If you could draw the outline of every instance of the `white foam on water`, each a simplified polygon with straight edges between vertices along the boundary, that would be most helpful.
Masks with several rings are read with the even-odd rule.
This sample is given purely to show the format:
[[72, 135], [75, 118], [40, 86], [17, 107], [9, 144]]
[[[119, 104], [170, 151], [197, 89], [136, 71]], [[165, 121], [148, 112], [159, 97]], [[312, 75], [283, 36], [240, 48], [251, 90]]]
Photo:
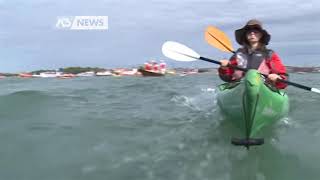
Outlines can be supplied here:
[[202, 88], [201, 91], [206, 92], [214, 92], [217, 91], [213, 88]]
[[184, 106], [196, 111], [203, 111], [210, 114], [214, 111], [216, 110], [216, 105], [217, 101], [216, 94], [216, 89], [211, 87], [200, 87], [200, 93], [198, 90], [198, 93], [194, 93], [192, 96], [182, 95], [176, 95], [171, 98], [171, 101], [175, 102], [176, 104], [180, 106]]
[[200, 109], [194, 102], [194, 98], [189, 97], [185, 96], [175, 96], [170, 100], [176, 103], [178, 105], [187, 107], [193, 110], [200, 111]]
[[288, 116], [286, 117], [285, 117], [279, 120], [279, 124], [281, 127], [285, 127], [288, 128], [292, 127], [296, 128], [300, 126], [298, 122], [296, 121], [294, 121], [294, 119]]

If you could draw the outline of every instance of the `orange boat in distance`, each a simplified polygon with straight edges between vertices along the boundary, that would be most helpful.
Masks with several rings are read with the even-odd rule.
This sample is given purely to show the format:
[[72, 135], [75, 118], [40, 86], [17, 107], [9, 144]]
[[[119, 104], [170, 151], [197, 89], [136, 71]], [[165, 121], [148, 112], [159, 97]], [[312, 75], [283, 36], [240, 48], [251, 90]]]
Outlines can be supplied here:
[[152, 60], [153, 61], [149, 61], [143, 64], [145, 65], [141, 67], [137, 70], [144, 76], [154, 76], [158, 77], [161, 76], [165, 76], [166, 72], [166, 63], [163, 61], [162, 61], [158, 64], [156, 61]]
[[33, 77], [31, 73], [20, 73], [19, 76], [21, 78], [32, 78]]

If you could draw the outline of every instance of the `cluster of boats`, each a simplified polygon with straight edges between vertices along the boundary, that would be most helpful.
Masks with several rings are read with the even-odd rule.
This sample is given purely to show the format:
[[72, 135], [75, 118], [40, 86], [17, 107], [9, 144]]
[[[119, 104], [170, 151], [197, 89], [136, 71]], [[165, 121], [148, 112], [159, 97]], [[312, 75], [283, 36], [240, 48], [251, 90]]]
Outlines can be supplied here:
[[41, 78], [59, 78], [64, 79], [69, 78], [80, 77], [84, 77], [103, 76], [135, 76], [140, 74], [137, 69], [128, 70], [124, 69], [119, 69], [111, 71], [106, 71], [96, 72], [92, 71], [84, 72], [76, 74], [53, 71], [47, 72], [42, 72], [38, 74], [26, 73], [20, 73], [18, 76], [22, 78], [36, 78], [34, 77]]
[[[48, 71], [33, 73], [24, 73], [8, 75], [9, 76], [17, 76], [21, 78], [56, 78], [65, 79], [77, 77], [82, 77], [105, 76], [144, 76], [159, 77], [169, 75], [174, 75], [183, 76], [197, 74], [201, 72], [197, 69], [177, 68], [179, 69], [167, 69], [166, 65], [163, 60], [159, 62], [161, 63], [158, 63], [154, 61], [150, 61], [145, 63], [144, 64], [144, 65], [137, 68], [130, 69], [122, 68], [100, 71], [96, 72], [94, 71], [90, 71], [78, 73], [72, 73], [57, 71]], [[7, 75], [1, 74], [0, 75], [0, 79], [7, 77], [5, 76]]]
[[[186, 71], [182, 71], [177, 73], [176, 70], [167, 69], [166, 71], [162, 72], [161, 72], [146, 70], [144, 68], [140, 68], [138, 69], [126, 70], [106, 71], [96, 72], [92, 71], [84, 72], [76, 74], [60, 72], [53, 71], [47, 72], [43, 72], [38, 74], [26, 73], [21, 73], [15, 76], [22, 78], [56, 78], [65, 79], [79, 77], [85, 77], [104, 76], [113, 76], [117, 77], [122, 76], [142, 76], [159, 77], [169, 75], [174, 75], [183, 76], [192, 75], [200, 73], [195, 69], [190, 70]], [[0, 79], [6, 78], [6, 76], [2, 75], [0, 75]]]

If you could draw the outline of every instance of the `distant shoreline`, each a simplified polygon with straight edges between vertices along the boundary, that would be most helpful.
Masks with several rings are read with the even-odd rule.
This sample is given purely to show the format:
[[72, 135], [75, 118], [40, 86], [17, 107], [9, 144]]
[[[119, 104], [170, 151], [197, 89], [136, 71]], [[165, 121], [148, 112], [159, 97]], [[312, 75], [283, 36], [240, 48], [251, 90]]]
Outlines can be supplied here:
[[[109, 68], [91, 67], [68, 67], [64, 68], [59, 68], [59, 71], [65, 73], [72, 73], [76, 74], [80, 72], [92, 71], [96, 72], [107, 71], [115, 71], [119, 69], [129, 70], [135, 68], [112, 68], [114, 69]], [[290, 66], [286, 66], [288, 74], [289, 73], [320, 73], [320, 67], [308, 67]], [[176, 68], [170, 68], [168, 69], [173, 70], [179, 73], [180, 72], [188, 72], [194, 70], [198, 70], [199, 73], [210, 72], [217, 72], [217, 68], [193, 68], [180, 67]], [[0, 71], [0, 76], [8, 76], [6, 77], [15, 76], [19, 76], [20, 73], [1, 73]], [[37, 71], [24, 72], [22, 73], [39, 74], [40, 72], [51, 71], [58, 71], [56, 70], [35, 70]]]

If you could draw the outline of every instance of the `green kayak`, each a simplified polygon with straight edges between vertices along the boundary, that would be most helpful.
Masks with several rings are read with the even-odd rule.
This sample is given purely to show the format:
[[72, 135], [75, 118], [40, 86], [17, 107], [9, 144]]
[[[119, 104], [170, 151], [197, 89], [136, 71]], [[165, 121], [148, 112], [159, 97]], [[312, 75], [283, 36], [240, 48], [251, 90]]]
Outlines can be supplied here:
[[264, 143], [263, 138], [257, 138], [255, 137], [264, 127], [269, 125], [287, 115], [289, 107], [289, 102], [287, 94], [282, 90], [278, 90], [270, 87], [264, 83], [264, 78], [259, 74], [257, 70], [249, 70], [240, 82], [226, 83], [219, 86], [218, 97], [218, 105], [225, 116], [230, 121], [243, 132], [243, 139], [237, 138], [232, 138], [232, 144], [245, 146], [248, 148], [254, 145], [260, 145]]

